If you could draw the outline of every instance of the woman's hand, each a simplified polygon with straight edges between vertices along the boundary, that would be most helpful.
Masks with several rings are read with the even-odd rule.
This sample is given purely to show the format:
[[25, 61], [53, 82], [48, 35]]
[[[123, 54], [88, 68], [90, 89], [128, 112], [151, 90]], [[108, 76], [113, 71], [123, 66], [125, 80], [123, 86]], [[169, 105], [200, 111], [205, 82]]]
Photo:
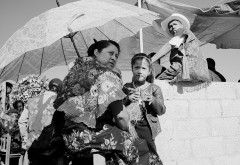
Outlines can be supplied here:
[[129, 131], [128, 125], [129, 123], [129, 116], [125, 108], [124, 108], [122, 100], [118, 100], [113, 102], [109, 105], [109, 109], [112, 113], [117, 126], [121, 129], [125, 131]]

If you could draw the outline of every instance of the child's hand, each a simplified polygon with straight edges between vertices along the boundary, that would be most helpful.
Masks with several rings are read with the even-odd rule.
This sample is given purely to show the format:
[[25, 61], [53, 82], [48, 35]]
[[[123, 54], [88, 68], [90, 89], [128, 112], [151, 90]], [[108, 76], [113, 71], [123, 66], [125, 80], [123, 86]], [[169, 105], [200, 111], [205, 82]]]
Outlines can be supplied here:
[[140, 92], [138, 91], [133, 91], [133, 93], [129, 95], [129, 99], [131, 102], [135, 102], [139, 100], [140, 98]]
[[152, 102], [153, 101], [153, 97], [152, 94], [148, 93], [150, 94], [145, 94], [144, 96], [144, 100], [142, 100], [148, 102], [149, 106]]

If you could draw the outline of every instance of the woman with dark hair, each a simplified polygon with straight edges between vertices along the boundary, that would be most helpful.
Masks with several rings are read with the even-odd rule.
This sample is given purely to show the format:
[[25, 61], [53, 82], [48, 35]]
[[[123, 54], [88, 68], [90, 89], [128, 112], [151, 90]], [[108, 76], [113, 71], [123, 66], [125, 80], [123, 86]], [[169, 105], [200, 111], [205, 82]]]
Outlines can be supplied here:
[[[18, 120], [24, 107], [24, 103], [20, 100], [18, 100], [13, 103], [13, 105], [14, 109], [10, 109], [7, 113], [2, 116], [1, 115], [0, 126], [0, 136], [4, 134], [10, 133], [9, 134], [11, 137], [10, 153], [18, 153], [23, 152], [24, 154], [24, 150], [22, 148], [22, 140], [19, 127], [18, 124]], [[18, 158], [11, 160], [11, 162], [15, 162], [16, 163], [18, 162]]]
[[13, 86], [14, 85], [9, 82], [6, 82], [6, 91], [5, 106], [5, 110], [6, 112], [11, 109], [10, 100], [9, 94], [10, 95], [11, 94]]
[[90, 46], [88, 52], [88, 57], [78, 58], [63, 82], [62, 90], [58, 95], [54, 105], [57, 110], [56, 113], [61, 111], [65, 112], [65, 125], [63, 129], [59, 134], [63, 133], [63, 136], [67, 150], [68, 155], [71, 157], [72, 165], [81, 163], [91, 164], [92, 150], [93, 149], [106, 158], [107, 164], [148, 164], [149, 159], [148, 148], [145, 140], [138, 139], [130, 122], [125, 108], [122, 101], [125, 96], [122, 90], [122, 80], [119, 78], [114, 70], [120, 51], [119, 43], [109, 40], [101, 40]]
[[226, 82], [226, 80], [224, 76], [216, 70], [215, 66], [215, 62], [214, 59], [210, 58], [205, 59], [207, 60], [208, 68], [211, 79], [213, 82]]
[[20, 115], [22, 111], [23, 111], [24, 107], [24, 102], [22, 100], [18, 100], [13, 103], [13, 108], [17, 110], [19, 113]]

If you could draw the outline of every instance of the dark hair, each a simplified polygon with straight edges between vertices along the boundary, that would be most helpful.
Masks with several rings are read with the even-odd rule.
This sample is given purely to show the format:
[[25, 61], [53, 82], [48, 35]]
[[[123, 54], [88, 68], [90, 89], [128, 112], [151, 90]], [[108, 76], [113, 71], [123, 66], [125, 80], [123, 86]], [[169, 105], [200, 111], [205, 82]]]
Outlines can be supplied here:
[[6, 82], [6, 87], [8, 87], [12, 88], [13, 86], [14, 85], [9, 82]]
[[206, 61], [207, 59], [208, 68], [215, 69], [215, 61], [211, 58], [207, 58]]
[[[151, 58], [157, 53], [153, 52], [148, 55], [150, 58]], [[157, 63], [160, 64], [161, 62], [160, 58], [159, 60], [158, 58]]]
[[94, 50], [96, 49], [100, 52], [105, 48], [109, 46], [111, 44], [117, 47], [119, 53], [120, 51], [120, 47], [118, 43], [112, 40], [102, 40], [98, 41], [94, 40], [95, 43], [94, 43], [89, 47], [87, 52], [88, 54], [88, 56], [93, 57], [94, 55]]
[[59, 91], [62, 87], [63, 82], [61, 82], [63, 81], [57, 78], [55, 78], [50, 81], [48, 87], [49, 85], [49, 90], [53, 90], [52, 89], [54, 85], [57, 89], [57, 92], [59, 92]]
[[153, 52], [148, 55], [150, 58], [151, 58], [157, 53]]
[[13, 105], [14, 109], [17, 109], [17, 105], [18, 103], [22, 103], [22, 104], [24, 108], [24, 102], [22, 100], [18, 100], [14, 102]]
[[182, 25], [182, 22], [181, 21], [177, 19], [174, 19], [168, 22], [168, 29], [169, 27], [169, 26], [172, 22], [177, 21], [181, 23]]
[[146, 80], [147, 82], [152, 83], [154, 82], [154, 77], [153, 70], [151, 62], [151, 58], [147, 55], [144, 53], [137, 53], [139, 54], [135, 54], [132, 58], [131, 61], [131, 65], [133, 69], [133, 66], [137, 60], [141, 60], [146, 59], [147, 62], [148, 60], [149, 65], [150, 73], [147, 77]]

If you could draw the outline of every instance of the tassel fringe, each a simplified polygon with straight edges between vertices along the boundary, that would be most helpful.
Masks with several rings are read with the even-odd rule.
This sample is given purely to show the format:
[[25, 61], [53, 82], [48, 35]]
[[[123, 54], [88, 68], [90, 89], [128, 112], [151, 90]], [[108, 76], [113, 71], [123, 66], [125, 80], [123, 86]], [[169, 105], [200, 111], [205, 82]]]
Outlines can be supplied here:
[[132, 135], [133, 139], [137, 139], [138, 137], [138, 135], [134, 127], [131, 123], [130, 121], [128, 124], [129, 129], [129, 133]]

